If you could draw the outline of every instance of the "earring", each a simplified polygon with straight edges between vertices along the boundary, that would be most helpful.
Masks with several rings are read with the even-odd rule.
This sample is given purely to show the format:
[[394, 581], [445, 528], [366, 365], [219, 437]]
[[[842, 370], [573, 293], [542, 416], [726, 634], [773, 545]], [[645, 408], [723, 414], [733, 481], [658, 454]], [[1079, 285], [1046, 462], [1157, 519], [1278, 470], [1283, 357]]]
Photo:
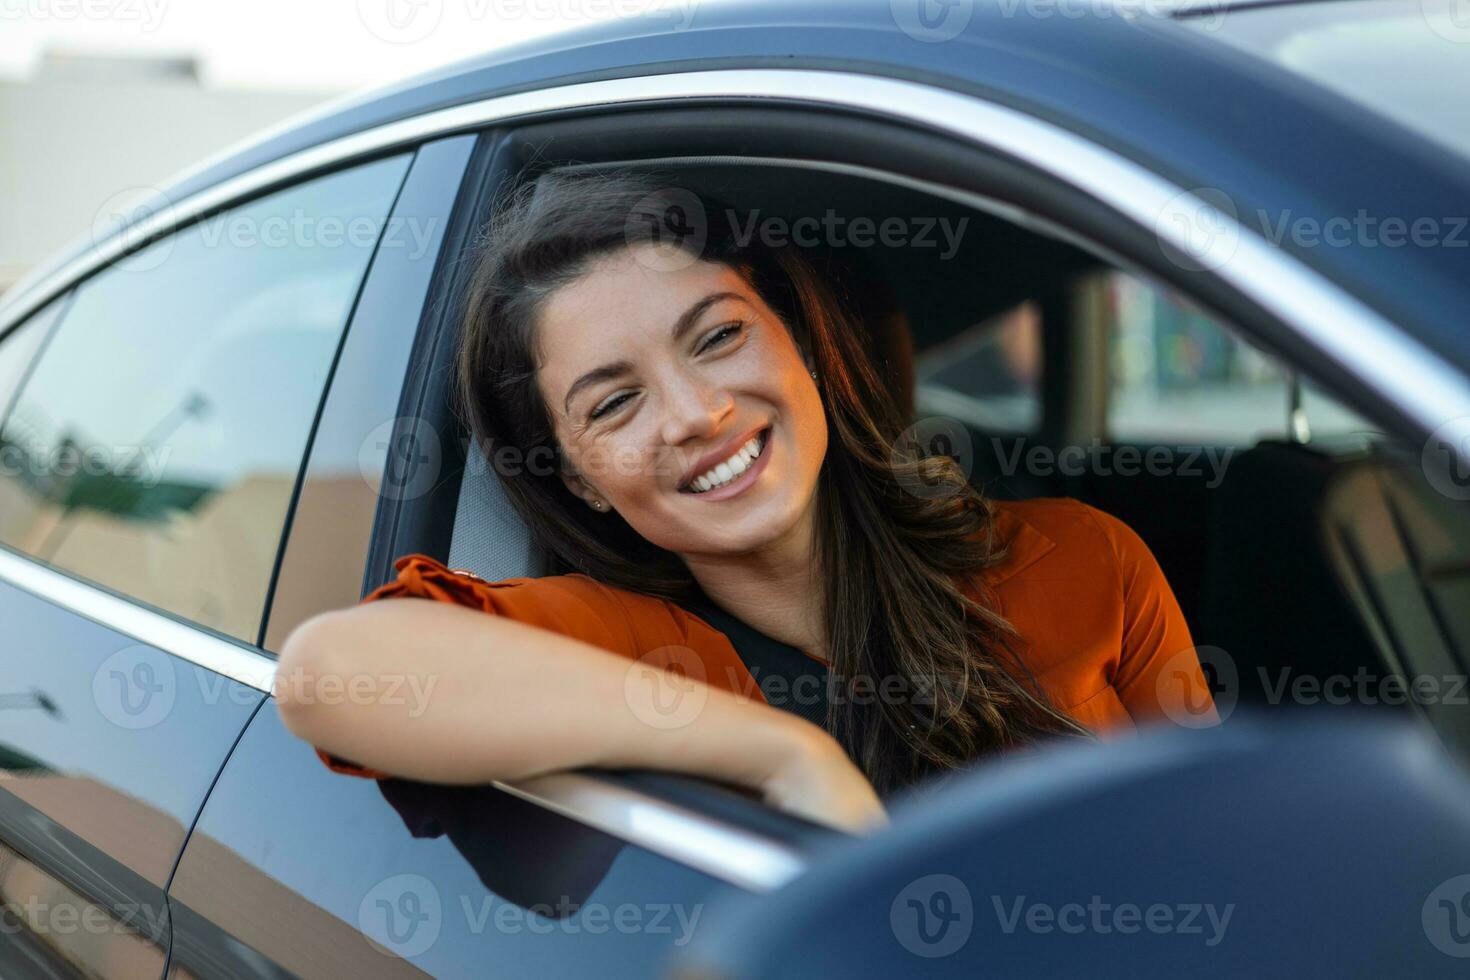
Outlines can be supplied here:
[[814, 381], [817, 380], [818, 376], [817, 372], [814, 368], [810, 373]]
[[599, 512], [603, 510], [606, 505], [604, 502], [599, 499], [593, 499], [590, 503], [593, 508]]

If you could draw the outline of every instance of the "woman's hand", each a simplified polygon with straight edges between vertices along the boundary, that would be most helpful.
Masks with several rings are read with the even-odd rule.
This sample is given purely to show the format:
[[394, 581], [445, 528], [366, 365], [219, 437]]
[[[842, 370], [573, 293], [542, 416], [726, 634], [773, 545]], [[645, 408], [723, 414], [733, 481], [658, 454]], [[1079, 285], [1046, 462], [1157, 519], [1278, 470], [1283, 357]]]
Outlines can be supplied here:
[[769, 805], [807, 819], [853, 833], [869, 833], [887, 824], [887, 815], [875, 791], [864, 775], [850, 760], [837, 742], [822, 730], [809, 726], [811, 730], [803, 735], [758, 788]]

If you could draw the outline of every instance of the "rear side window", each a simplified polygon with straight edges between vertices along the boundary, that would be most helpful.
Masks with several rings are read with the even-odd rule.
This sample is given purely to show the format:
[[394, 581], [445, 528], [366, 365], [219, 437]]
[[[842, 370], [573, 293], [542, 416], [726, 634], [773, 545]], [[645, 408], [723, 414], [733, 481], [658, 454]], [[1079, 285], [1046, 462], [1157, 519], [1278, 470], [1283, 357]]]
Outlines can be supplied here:
[[[0, 338], [0, 423], [5, 418], [29, 367], [64, 306], [66, 298], [62, 296], [31, 316]], [[0, 489], [0, 540], [9, 541], [11, 533], [24, 509], [23, 485], [16, 477], [23, 473], [26, 460], [23, 446], [11, 444], [7, 431], [0, 429]]]
[[[1088, 278], [1078, 285], [1107, 336], [1109, 390], [1107, 428], [1111, 440], [1136, 444], [1250, 446], [1263, 439], [1369, 438], [1377, 429], [1305, 379], [1295, 379], [1284, 363], [1250, 345], [1233, 330], [1206, 315], [1181, 298], [1121, 271], [1111, 271]], [[1292, 416], [1293, 383], [1298, 384], [1299, 412]]]
[[63, 305], [65, 297], [54, 300], [0, 338], [0, 421], [4, 417], [12, 402], [26, 371]]
[[920, 412], [951, 416], [983, 431], [1019, 434], [1035, 433], [1041, 422], [1042, 325], [1041, 306], [1036, 300], [1028, 300], [970, 326], [946, 342], [924, 352], [916, 366]]
[[26, 381], [0, 435], [17, 463], [0, 474], [0, 493], [7, 501], [3, 543], [63, 569], [241, 640], [255, 642], [289, 503], [325, 383], [357, 292], [407, 168], [406, 154], [303, 183], [207, 218], [133, 253], [79, 287], [63, 322]]

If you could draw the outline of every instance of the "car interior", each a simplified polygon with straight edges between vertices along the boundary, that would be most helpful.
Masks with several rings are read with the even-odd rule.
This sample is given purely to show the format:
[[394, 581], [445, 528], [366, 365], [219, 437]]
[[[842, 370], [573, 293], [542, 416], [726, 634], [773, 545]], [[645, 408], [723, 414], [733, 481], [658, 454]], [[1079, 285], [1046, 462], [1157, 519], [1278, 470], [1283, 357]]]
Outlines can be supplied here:
[[[827, 242], [811, 251], [858, 313], [893, 389], [934, 451], [958, 456], [977, 486], [997, 499], [1072, 496], [1127, 521], [1149, 545], [1172, 584], [1213, 684], [1237, 688], [1241, 703], [1275, 710], [1333, 699], [1289, 696], [1281, 685], [1366, 673], [1367, 678], [1464, 675], [1470, 650], [1470, 522], [1462, 505], [1435, 491], [1420, 469], [1419, 454], [1296, 371], [1289, 359], [1265, 350], [1170, 287], [1054, 225], [1008, 205], [936, 192], [936, 188], [855, 166], [734, 156], [671, 157], [594, 162], [541, 160], [542, 169], [621, 166], [655, 171], [748, 215], [794, 219], [903, 217], [911, 229], [932, 226], [931, 245]], [[448, 562], [489, 579], [550, 572], [477, 453], [468, 453], [448, 532]], [[1470, 711], [1447, 690], [1421, 710], [1444, 742], [1460, 750], [1470, 749]], [[1065, 463], [1064, 446], [1086, 449], [1088, 464]]]

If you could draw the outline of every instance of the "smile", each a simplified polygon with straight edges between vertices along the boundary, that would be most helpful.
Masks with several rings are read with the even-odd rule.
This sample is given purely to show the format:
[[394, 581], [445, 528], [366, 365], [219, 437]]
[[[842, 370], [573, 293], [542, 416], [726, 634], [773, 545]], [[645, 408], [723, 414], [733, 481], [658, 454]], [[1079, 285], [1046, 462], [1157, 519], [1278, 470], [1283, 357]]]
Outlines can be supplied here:
[[[765, 462], [764, 450], [768, 444], [770, 432], [769, 427], [756, 434], [728, 458], [695, 477], [686, 486], [682, 492], [698, 495], [714, 492], [715, 496], [721, 498], [732, 495], [747, 484], [752, 481]], [[727, 493], [717, 492], [725, 490], [731, 491]]]

